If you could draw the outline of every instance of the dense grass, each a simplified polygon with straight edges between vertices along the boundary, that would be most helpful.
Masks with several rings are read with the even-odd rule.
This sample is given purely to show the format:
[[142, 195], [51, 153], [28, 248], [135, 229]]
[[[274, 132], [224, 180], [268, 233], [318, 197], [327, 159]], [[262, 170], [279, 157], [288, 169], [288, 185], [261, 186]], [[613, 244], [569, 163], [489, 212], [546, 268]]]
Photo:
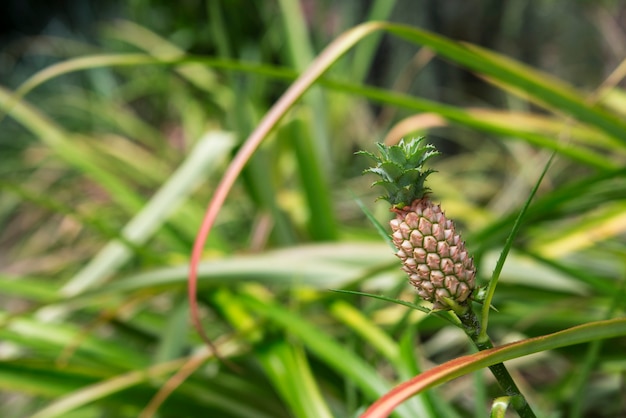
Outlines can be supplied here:
[[[18, 70], [0, 89], [0, 281], [2, 302], [0, 336], [0, 399], [3, 417], [94, 417], [99, 416], [356, 417], [396, 385], [444, 363], [428, 388], [396, 409], [395, 416], [453, 417], [503, 415], [506, 408], [493, 400], [503, 395], [486, 366], [504, 361], [538, 416], [609, 417], [625, 415], [624, 234], [626, 227], [626, 131], [622, 66], [615, 57], [600, 63], [591, 48], [595, 70], [545, 65], [551, 56], [537, 46], [536, 57], [518, 52], [528, 46], [507, 49], [519, 28], [512, 25], [485, 49], [424, 28], [433, 22], [379, 23], [357, 26], [361, 21], [406, 21], [404, 2], [375, 1], [367, 11], [348, 1], [338, 10], [322, 2], [314, 12], [304, 11], [294, 2], [280, 1], [266, 6], [209, 2], [199, 17], [183, 6], [177, 15], [158, 2], [136, 2], [126, 10], [131, 19], [103, 23], [97, 43], [51, 37], [46, 58], [32, 42], [26, 52], [42, 56], [41, 63], [7, 49]], [[493, 284], [493, 311], [474, 305], [496, 347], [521, 340], [511, 348], [476, 354], [457, 370], [444, 362], [475, 351], [463, 332], [440, 315], [427, 314], [384, 299], [416, 301], [397, 260], [365, 212], [384, 226], [390, 213], [361, 172], [368, 163], [354, 151], [424, 134], [444, 152], [432, 165], [438, 172], [429, 179], [434, 197], [462, 227], [465, 241], [477, 260], [480, 285]], [[208, 203], [220, 210], [205, 244], [200, 246], [197, 299], [203, 328], [225, 361], [217, 361], [190, 323], [187, 290], [190, 256]], [[589, 8], [596, 21], [607, 23], [608, 4]], [[565, 12], [582, 21], [581, 40], [589, 26], [572, 1]], [[557, 57], [575, 52], [560, 38]], [[226, 172], [234, 173], [232, 188], [223, 187]], [[377, 298], [330, 289], [365, 292], [385, 296]], [[442, 73], [451, 75], [449, 86], [436, 82]], [[215, 201], [216, 189], [226, 193], [224, 202]], [[515, 11], [499, 10], [504, 23]], [[540, 181], [552, 152], [556, 156]], [[598, 23], [598, 34], [610, 33]]]

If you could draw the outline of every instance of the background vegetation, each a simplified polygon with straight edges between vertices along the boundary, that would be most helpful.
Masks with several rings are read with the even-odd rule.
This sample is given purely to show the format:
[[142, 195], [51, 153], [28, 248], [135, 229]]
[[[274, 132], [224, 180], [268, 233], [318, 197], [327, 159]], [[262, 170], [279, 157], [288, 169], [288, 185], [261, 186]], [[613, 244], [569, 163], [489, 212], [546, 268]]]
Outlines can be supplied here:
[[[624, 4], [616, 1], [320, 1], [157, 1], [136, 0], [131, 2], [66, 2], [60, 12], [47, 3], [4, 3], [0, 60], [0, 110], [0, 407], [3, 417], [183, 417], [354, 417], [396, 384], [430, 367], [474, 350], [463, 333], [440, 318], [367, 297], [335, 293], [328, 289], [361, 290], [411, 301], [415, 298], [394, 256], [359, 207], [361, 201], [382, 224], [391, 217], [370, 186], [372, 179], [359, 175], [368, 162], [352, 153], [380, 141], [424, 134], [445, 154], [435, 161], [430, 186], [449, 216], [461, 224], [467, 246], [477, 259], [481, 285], [487, 283], [515, 219], [554, 149], [559, 151], [525, 217], [502, 273], [489, 323], [494, 345], [546, 334], [593, 321], [625, 316], [626, 138], [624, 81]], [[539, 416], [607, 417], [626, 416], [626, 337], [522, 356], [507, 365]], [[190, 324], [186, 294], [189, 257], [205, 208], [234, 153], [288, 86], [332, 40], [356, 24], [372, 20], [402, 23], [442, 37], [381, 30], [357, 43], [294, 107], [248, 163], [222, 209], [205, 247], [198, 292], [205, 330], [233, 367], [215, 361]], [[499, 389], [486, 368], [423, 393], [397, 410], [398, 416], [487, 416]]]

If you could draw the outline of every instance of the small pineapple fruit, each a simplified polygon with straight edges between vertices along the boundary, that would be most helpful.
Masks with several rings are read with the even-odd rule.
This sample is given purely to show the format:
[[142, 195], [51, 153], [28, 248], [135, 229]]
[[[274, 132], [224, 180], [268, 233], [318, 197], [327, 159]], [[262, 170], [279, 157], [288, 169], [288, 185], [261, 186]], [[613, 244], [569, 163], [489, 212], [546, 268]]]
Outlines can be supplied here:
[[456, 231], [453, 221], [447, 219], [440, 206], [431, 202], [428, 195], [430, 190], [424, 186], [425, 178], [435, 170], [424, 170], [423, 165], [430, 158], [439, 154], [432, 145], [422, 143], [424, 138], [416, 138], [407, 143], [402, 139], [397, 145], [388, 146], [378, 143], [380, 157], [365, 151], [358, 152], [373, 159], [377, 165], [364, 171], [378, 175], [382, 178], [372, 184], [385, 187], [387, 195], [381, 197], [389, 202], [392, 206], [390, 210], [396, 214], [396, 218], [390, 221], [393, 242], [397, 249], [396, 255], [400, 258], [403, 264], [402, 268], [409, 276], [410, 283], [415, 287], [420, 297], [433, 303], [433, 309], [452, 309], [456, 311], [466, 305], [475, 287], [475, 269], [473, 259], [468, 253], [460, 236]]

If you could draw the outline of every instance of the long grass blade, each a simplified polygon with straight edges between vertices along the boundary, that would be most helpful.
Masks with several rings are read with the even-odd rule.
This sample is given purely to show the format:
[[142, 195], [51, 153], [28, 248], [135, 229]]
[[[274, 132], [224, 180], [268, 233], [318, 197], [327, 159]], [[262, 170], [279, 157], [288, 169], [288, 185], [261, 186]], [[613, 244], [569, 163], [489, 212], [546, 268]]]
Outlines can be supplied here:
[[486, 290], [481, 313], [481, 326], [480, 333], [478, 337], [478, 341], [485, 341], [489, 338], [487, 334], [488, 325], [492, 302], [500, 275], [508, 254], [513, 245], [513, 241], [522, 225], [522, 220], [528, 209], [543, 179], [551, 165], [555, 157], [556, 153], [552, 153], [549, 159], [545, 165], [539, 177], [519, 213], [517, 218], [505, 243], [497, 262]]

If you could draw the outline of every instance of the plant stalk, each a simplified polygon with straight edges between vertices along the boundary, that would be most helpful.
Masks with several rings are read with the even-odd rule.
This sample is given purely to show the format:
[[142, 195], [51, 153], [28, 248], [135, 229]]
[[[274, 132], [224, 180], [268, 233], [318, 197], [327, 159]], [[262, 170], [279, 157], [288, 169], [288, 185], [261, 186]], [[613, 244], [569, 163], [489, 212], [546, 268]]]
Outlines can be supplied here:
[[[503, 363], [499, 363], [488, 367], [491, 371], [504, 393], [511, 398], [511, 404], [517, 412], [521, 418], [536, 418], [536, 415], [515, 383], [512, 377]], [[479, 351], [490, 349], [494, 347], [490, 339], [480, 339], [480, 323], [477, 316], [470, 307], [462, 314], [456, 312], [463, 326], [464, 330], [473, 342]]]

